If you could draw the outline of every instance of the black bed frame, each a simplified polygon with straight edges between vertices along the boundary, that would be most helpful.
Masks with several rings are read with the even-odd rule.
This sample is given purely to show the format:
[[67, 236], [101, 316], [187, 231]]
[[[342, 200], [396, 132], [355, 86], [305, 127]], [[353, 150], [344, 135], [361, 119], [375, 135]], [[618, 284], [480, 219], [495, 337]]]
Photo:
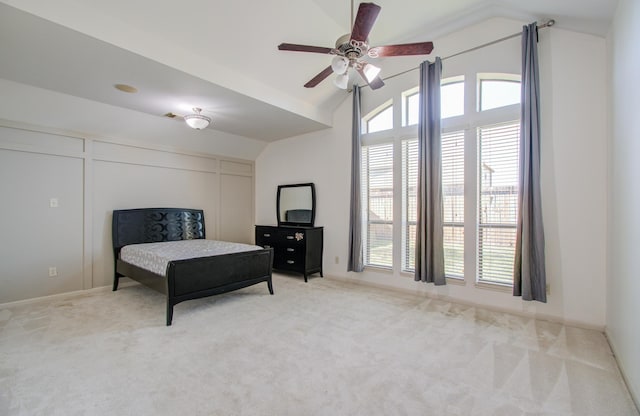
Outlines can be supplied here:
[[269, 291], [273, 296], [272, 276], [273, 248], [214, 256], [172, 261], [168, 263], [166, 276], [162, 276], [120, 260], [120, 249], [126, 245], [132, 244], [205, 238], [204, 210], [173, 208], [142, 208], [142, 209], [113, 210], [112, 226], [114, 257], [114, 274], [113, 291], [117, 290], [120, 277], [126, 276], [162, 293], [167, 296], [166, 313], [166, 325], [171, 326], [174, 306], [181, 302], [227, 292], [253, 285], [262, 282], [267, 282]]

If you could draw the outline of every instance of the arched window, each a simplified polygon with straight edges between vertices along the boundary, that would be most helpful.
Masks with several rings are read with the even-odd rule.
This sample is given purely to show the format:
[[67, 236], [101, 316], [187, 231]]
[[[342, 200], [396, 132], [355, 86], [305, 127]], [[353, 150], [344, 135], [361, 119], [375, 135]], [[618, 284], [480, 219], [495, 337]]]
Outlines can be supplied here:
[[[480, 283], [511, 285], [515, 245], [518, 175], [520, 82], [517, 74], [478, 73], [466, 79], [475, 81], [475, 85], [465, 85], [465, 80], [443, 80], [443, 103], [446, 95], [451, 97], [451, 90], [445, 93], [446, 89], [453, 85], [464, 95], [463, 103], [456, 112], [446, 112], [443, 108], [442, 161], [442, 184], [443, 188], [445, 273], [447, 277], [462, 279], [466, 277]], [[474, 256], [465, 256], [465, 251], [470, 251]], [[464, 238], [467, 234], [474, 238]]]
[[393, 101], [389, 100], [371, 112], [363, 118], [362, 127], [362, 132], [363, 134], [379, 132], [380, 131], [389, 130], [393, 128]]
[[442, 80], [441, 85], [441, 115], [442, 119], [464, 115], [465, 111], [464, 76], [456, 76], [458, 77], [453, 77]]
[[[520, 78], [517, 74], [469, 72], [463, 75], [444, 78], [441, 85], [443, 224], [445, 263], [445, 273], [448, 278], [472, 280], [477, 283], [512, 285], [512, 276], [517, 204], [519, 128]], [[419, 105], [418, 87], [412, 87], [389, 99], [363, 117], [362, 177], [363, 225], [363, 244], [365, 248], [365, 266], [387, 268], [399, 272], [411, 272], [414, 268], [414, 244], [416, 228], [417, 186], [417, 129]], [[394, 99], [402, 105], [393, 106]]]
[[509, 74], [478, 74], [478, 111], [485, 111], [497, 108], [504, 107], [520, 103], [521, 87], [520, 80], [520, 76]]

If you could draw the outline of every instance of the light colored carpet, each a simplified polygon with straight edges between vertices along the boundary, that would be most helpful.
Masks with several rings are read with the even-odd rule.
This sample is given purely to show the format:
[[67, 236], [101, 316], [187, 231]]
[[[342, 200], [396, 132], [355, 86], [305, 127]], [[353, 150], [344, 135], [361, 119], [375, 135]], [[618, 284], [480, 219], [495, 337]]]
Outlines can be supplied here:
[[175, 307], [173, 326], [166, 328], [164, 296], [142, 286], [129, 286], [114, 292], [92, 292], [0, 308], [0, 415], [434, 415], [621, 415], [638, 415], [623, 382], [604, 334], [421, 297], [315, 277], [305, 284], [301, 277], [274, 275], [275, 296], [268, 295], [266, 283], [224, 295], [183, 303]]

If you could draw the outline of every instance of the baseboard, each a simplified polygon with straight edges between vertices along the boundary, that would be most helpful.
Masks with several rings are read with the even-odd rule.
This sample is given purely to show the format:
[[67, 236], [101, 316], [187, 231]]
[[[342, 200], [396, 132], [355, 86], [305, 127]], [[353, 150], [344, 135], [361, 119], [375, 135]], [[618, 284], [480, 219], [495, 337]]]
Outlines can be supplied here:
[[537, 319], [583, 329], [593, 330], [604, 333], [605, 325], [598, 325], [561, 318], [556, 316], [537, 313], [531, 313], [477, 303], [465, 300], [454, 298], [450, 296], [440, 295], [420, 290], [413, 290], [394, 286], [390, 286], [374, 282], [363, 280], [357, 280], [349, 277], [325, 276], [327, 278], [356, 285], [364, 285], [381, 289], [399, 292], [405, 294], [412, 294], [462, 305], [479, 308], [495, 312], [506, 313], [522, 317]]
[[[66, 298], [70, 296], [75, 296], [79, 295], [112, 291], [112, 285], [80, 290], [49, 295], [21, 300], [4, 303], [0, 303], [0, 308], [5, 308], [24, 305], [46, 301], [53, 301]], [[126, 279], [121, 279], [118, 287], [121, 288], [135, 285], [139, 285], [139, 283], [127, 278], [128, 281], [122, 281]]]
[[624, 369], [619, 360], [619, 356], [616, 350], [615, 344], [611, 341], [612, 339], [608, 332], [608, 328], [605, 328], [604, 334], [612, 351], [618, 368], [622, 376], [622, 378], [639, 413], [640, 413], [640, 399], [636, 393], [632, 388]]

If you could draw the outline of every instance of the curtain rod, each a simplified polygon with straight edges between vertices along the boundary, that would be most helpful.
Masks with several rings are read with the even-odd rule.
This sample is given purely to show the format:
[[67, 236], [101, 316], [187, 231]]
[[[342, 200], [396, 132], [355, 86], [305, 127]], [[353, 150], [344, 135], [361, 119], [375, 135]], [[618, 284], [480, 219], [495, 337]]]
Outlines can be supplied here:
[[[508, 36], [486, 43], [463, 51], [441, 58], [442, 61], [464, 54], [471, 52], [493, 45], [516, 37], [521, 36], [522, 32], [518, 32]], [[420, 68], [418, 66], [389, 76], [382, 79], [385, 81], [396, 77], [410, 72]], [[556, 22], [552, 19], [544, 23], [537, 26], [538, 29], [549, 27], [553, 26]], [[368, 87], [368, 84], [361, 87]]]

